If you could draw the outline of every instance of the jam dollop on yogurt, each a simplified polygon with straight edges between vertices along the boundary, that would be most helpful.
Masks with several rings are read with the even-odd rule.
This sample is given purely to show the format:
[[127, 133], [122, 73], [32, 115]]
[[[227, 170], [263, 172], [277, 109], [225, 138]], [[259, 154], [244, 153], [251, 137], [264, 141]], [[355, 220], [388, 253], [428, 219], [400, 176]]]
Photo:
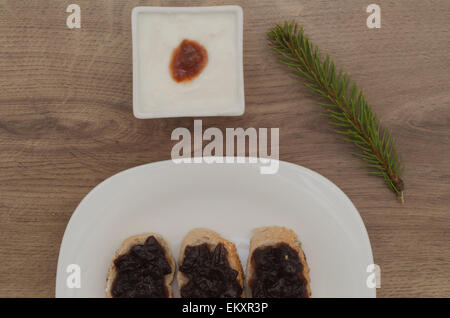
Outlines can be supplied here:
[[208, 54], [206, 49], [202, 45], [195, 41], [187, 39], [184, 39], [177, 48], [175, 48], [172, 54], [170, 65], [170, 70], [172, 78], [177, 82], [184, 82], [192, 80], [200, 74], [206, 66], [208, 62]]

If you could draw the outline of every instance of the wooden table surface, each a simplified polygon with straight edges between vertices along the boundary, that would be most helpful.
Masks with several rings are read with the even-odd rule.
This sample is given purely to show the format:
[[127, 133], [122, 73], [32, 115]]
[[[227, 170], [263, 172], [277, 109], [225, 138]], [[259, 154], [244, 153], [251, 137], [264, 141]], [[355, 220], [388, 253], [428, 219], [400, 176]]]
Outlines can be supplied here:
[[[59, 247], [67, 222], [80, 200], [97, 184], [113, 174], [136, 165], [168, 159], [173, 143], [169, 138], [175, 127], [193, 127], [193, 118], [138, 120], [132, 115], [132, 57], [130, 21], [131, 9], [137, 5], [199, 5], [240, 4], [244, 10], [244, 53], [246, 112], [242, 117], [203, 118], [203, 127], [280, 127], [280, 159], [302, 165], [320, 173], [338, 185], [352, 200], [363, 218], [371, 240], [375, 262], [381, 266], [381, 287], [377, 292], [380, 297], [450, 296], [450, 34], [449, 30], [450, 4], [448, 0], [434, 1], [378, 0], [381, 10], [381, 29], [367, 29], [365, 8], [372, 2], [359, 0], [329, 1], [284, 0], [280, 1], [104, 1], [0, 0], [0, 297], [54, 297], [55, 277]], [[355, 149], [335, 134], [305, 89], [300, 87], [267, 47], [265, 33], [273, 24], [294, 19], [299, 21], [311, 39], [323, 52], [327, 52], [359, 83], [382, 122], [391, 129], [406, 166], [404, 177], [406, 188], [404, 205], [399, 204], [380, 178], [369, 176], [358, 160], [349, 153]], [[69, 30], [66, 25], [66, 8], [72, 2], [81, 6], [81, 29]]]

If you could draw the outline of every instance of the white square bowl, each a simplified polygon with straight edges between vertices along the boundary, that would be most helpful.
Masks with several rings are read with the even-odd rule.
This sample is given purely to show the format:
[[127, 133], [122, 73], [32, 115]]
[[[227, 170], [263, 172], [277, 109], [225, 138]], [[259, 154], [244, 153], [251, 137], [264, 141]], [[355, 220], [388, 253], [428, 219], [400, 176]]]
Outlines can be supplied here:
[[[243, 74], [243, 15], [241, 6], [231, 6], [193, 7], [135, 7], [132, 12], [133, 74], [133, 112], [135, 117], [143, 119], [149, 118], [187, 117], [192, 116], [238, 116], [243, 114], [245, 110], [244, 79]], [[205, 47], [208, 53], [208, 64], [198, 76], [188, 83], [176, 83], [170, 75], [169, 65], [172, 52], [184, 38], [197, 41]]]

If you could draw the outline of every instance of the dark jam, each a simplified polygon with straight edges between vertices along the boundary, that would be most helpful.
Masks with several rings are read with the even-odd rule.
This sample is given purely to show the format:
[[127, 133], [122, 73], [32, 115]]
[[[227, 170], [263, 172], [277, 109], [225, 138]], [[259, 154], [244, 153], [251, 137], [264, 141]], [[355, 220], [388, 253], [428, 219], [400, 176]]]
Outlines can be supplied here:
[[166, 258], [164, 250], [154, 236], [149, 236], [144, 244], [135, 245], [125, 254], [117, 258], [114, 262], [117, 272], [116, 278], [113, 283], [111, 292], [113, 297], [122, 298], [164, 298], [168, 297], [168, 292], [164, 282], [164, 276], [171, 273], [172, 270]]
[[180, 289], [181, 297], [186, 298], [240, 298], [242, 293], [242, 288], [237, 280], [238, 272], [230, 267], [227, 257], [227, 251], [223, 244], [218, 244], [212, 252], [206, 244], [191, 246], [186, 246], [183, 263], [178, 269], [189, 278], [188, 283]]
[[200, 74], [206, 65], [208, 61], [208, 55], [206, 50], [203, 46], [196, 42], [185, 38], [173, 52], [170, 64], [170, 71], [173, 79], [177, 82], [182, 82], [191, 80]]
[[253, 253], [251, 261], [254, 268], [254, 274], [252, 279], [249, 284], [252, 291], [252, 296], [256, 298], [303, 298], [308, 297], [308, 293], [306, 287], [307, 282], [303, 276], [303, 267], [299, 259], [297, 252], [284, 242], [273, 246], [257, 248]]

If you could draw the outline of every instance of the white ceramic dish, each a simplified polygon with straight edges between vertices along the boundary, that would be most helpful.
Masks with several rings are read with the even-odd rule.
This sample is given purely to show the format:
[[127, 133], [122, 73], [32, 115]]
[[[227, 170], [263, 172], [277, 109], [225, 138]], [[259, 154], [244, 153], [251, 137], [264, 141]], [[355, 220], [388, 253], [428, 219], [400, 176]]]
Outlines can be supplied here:
[[[115, 251], [126, 237], [139, 233], [154, 232], [162, 234], [170, 244], [174, 255], [177, 260], [181, 241], [188, 231], [196, 227], [211, 228], [236, 243], [242, 263], [246, 263], [252, 228], [268, 225], [282, 225], [293, 229], [300, 236], [310, 269], [312, 297], [375, 297], [375, 289], [369, 289], [365, 283], [369, 274], [365, 270], [373, 261], [369, 238], [360, 216], [348, 197], [334, 184], [319, 174], [297, 165], [281, 162], [278, 173], [273, 175], [260, 175], [259, 164], [175, 164], [170, 161], [162, 161], [133, 168], [112, 176], [93, 189], [82, 201], [74, 212], [66, 229], [60, 249], [56, 283], [56, 297], [104, 297], [105, 278], [107, 270]], [[81, 269], [81, 288], [68, 288], [66, 282], [69, 274], [65, 271], [70, 264], [78, 264]]]
[[[244, 114], [245, 106], [243, 69], [243, 15], [241, 6], [215, 6], [211, 7], [135, 7], [132, 12], [133, 72], [133, 111], [136, 118], [145, 118], [199, 116], [235, 116]], [[193, 40], [203, 45], [208, 53], [208, 63], [199, 76], [188, 82], [178, 83], [171, 77], [169, 68], [172, 51], [185, 39]]]

